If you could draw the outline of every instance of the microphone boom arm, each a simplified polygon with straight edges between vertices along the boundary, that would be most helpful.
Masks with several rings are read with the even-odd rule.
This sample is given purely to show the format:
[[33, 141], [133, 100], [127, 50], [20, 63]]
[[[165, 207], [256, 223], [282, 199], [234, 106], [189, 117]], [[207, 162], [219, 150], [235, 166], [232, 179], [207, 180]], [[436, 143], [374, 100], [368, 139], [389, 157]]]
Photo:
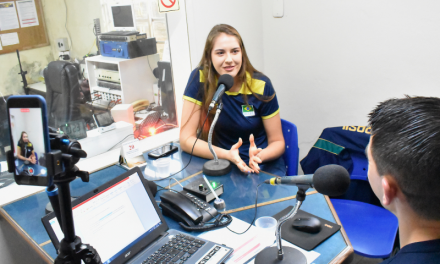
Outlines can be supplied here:
[[276, 235], [278, 254], [278, 260], [282, 260], [284, 258], [284, 254], [282, 246], [281, 237], [281, 228], [284, 223], [295, 216], [300, 207], [301, 207], [302, 203], [305, 199], [306, 194], [305, 194], [308, 188], [308, 186], [298, 186], [298, 191], [296, 196], [297, 202], [294, 208], [286, 215], [280, 218], [277, 223], [276, 231]]
[[212, 136], [214, 128], [222, 109], [222, 103], [220, 102], [216, 111], [216, 113], [212, 123], [210, 129], [208, 137], [208, 144], [210, 152], [211, 152], [214, 157], [214, 160], [217, 164], [218, 160], [218, 157], [215, 152], [212, 146]]

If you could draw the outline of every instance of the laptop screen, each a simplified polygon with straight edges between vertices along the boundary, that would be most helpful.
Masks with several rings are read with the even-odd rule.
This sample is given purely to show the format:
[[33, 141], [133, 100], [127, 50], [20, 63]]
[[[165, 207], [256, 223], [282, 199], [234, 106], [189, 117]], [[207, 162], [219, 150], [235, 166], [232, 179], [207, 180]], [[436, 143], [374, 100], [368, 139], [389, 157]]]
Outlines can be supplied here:
[[[135, 172], [129, 176], [101, 191], [95, 195], [73, 207], [73, 214], [75, 230], [76, 235], [79, 236], [84, 244], [89, 244], [95, 248], [99, 254], [103, 264], [110, 263], [128, 249], [145, 237], [162, 224], [161, 220], [152, 203], [138, 174]], [[49, 220], [50, 225], [59, 241], [63, 240], [64, 236], [56, 217]]]

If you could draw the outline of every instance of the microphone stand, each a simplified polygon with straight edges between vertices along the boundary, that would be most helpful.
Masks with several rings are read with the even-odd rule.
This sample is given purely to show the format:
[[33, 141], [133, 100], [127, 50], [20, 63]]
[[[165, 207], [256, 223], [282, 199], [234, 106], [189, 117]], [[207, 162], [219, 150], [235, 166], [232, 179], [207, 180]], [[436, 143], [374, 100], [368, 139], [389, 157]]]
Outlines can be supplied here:
[[211, 125], [208, 137], [208, 146], [210, 151], [214, 157], [214, 159], [206, 162], [203, 167], [203, 174], [210, 176], [219, 176], [224, 175], [230, 172], [232, 168], [231, 163], [227, 160], [222, 159], [218, 159], [218, 157], [215, 152], [212, 146], [212, 137], [213, 131], [219, 115], [220, 115], [223, 105], [221, 98], [220, 99], [217, 108], [215, 116]]
[[298, 191], [296, 197], [297, 202], [294, 208], [286, 215], [280, 218], [277, 223], [276, 233], [276, 237], [277, 247], [270, 247], [266, 248], [256, 255], [255, 264], [273, 264], [277, 263], [302, 264], [307, 264], [307, 260], [303, 253], [296, 249], [289, 247], [282, 246], [281, 235], [281, 229], [282, 225], [290, 219], [294, 217], [301, 206], [306, 197], [307, 185], [298, 185]]

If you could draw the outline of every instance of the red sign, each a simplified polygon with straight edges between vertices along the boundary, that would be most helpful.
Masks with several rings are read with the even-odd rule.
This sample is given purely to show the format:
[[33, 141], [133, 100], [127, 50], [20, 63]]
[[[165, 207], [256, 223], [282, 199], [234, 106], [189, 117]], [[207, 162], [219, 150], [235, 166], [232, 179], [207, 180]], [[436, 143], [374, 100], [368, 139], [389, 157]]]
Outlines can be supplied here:
[[30, 112], [30, 109], [21, 109], [21, 112]]
[[161, 0], [162, 5], [167, 8], [170, 8], [174, 6], [176, 2], [176, 0], [169, 0], [170, 4], [169, 5], [165, 4], [163, 0]]

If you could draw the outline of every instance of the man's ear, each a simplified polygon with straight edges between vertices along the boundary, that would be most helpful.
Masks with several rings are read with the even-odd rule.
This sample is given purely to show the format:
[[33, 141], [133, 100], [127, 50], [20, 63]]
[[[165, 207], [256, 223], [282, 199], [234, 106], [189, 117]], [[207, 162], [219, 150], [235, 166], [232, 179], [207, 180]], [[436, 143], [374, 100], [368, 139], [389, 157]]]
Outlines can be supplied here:
[[383, 176], [381, 182], [383, 191], [382, 204], [385, 206], [390, 205], [392, 201], [396, 198], [397, 194], [397, 190], [398, 188], [397, 183], [393, 177], [389, 176]]

